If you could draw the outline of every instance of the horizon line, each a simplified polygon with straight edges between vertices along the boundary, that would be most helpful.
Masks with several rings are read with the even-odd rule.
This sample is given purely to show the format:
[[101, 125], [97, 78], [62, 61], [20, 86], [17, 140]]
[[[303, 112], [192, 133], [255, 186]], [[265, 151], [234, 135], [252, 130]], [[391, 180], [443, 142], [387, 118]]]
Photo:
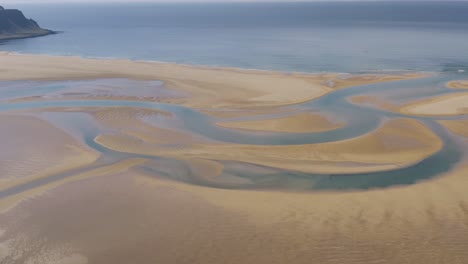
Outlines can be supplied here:
[[19, 4], [126, 4], [142, 4], [157, 3], [172, 4], [170, 3], [178, 4], [209, 3], [217, 3], [221, 4], [226, 3], [312, 3], [343, 2], [349, 3], [354, 2], [358, 3], [361, 2], [430, 2], [468, 2], [468, 0], [139, 0], [135, 1], [125, 0], [104, 0], [100, 1], [92, 0], [72, 0], [65, 2], [62, 0], [52, 0], [38, 1], [32, 0], [18, 1], [16, 0], [13, 2], [4, 1], [0, 6], [12, 5]]

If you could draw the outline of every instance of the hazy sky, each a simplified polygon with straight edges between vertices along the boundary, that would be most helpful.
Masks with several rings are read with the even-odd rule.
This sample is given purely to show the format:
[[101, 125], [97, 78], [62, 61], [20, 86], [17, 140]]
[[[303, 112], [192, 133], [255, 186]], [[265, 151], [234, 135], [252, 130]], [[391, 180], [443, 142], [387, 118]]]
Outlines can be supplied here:
[[[354, 1], [403, 1], [401, 0], [0, 0], [0, 5], [2, 4], [8, 6], [12, 6], [16, 4], [29, 3], [78, 3], [76, 2], [85, 3], [114, 3], [121, 2], [119, 3], [125, 2], [129, 3], [142, 2], [254, 2], [252, 1], [259, 2], [278, 2], [309, 1], [318, 1], [322, 2], [331, 1], [345, 1], [349, 2]], [[447, 1], [445, 0], [411, 0], [414, 1]], [[457, 0], [460, 1], [468, 1], [468, 0]]]
[[[360, 1], [358, 0], [135, 0], [77, 0], [1, 0], [0, 3], [5, 4], [12, 5], [20, 3], [67, 3], [82, 2], [95, 3], [100, 2], [104, 3], [123, 2], [130, 2], [128, 3], [135, 2], [250, 2], [254, 1], [273, 2], [271, 1], [279, 2], [302, 1]], [[384, 1], [386, 0], [363, 0], [365, 1]], [[440, 0], [438, 1], [444, 1]]]

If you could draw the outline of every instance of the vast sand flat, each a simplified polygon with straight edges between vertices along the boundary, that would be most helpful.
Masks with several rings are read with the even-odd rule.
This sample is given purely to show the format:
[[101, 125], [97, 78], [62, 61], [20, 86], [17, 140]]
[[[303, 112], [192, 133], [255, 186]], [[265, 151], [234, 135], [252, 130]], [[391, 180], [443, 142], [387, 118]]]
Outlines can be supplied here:
[[[123, 107], [69, 108], [41, 109], [47, 111], [88, 112], [102, 128], [102, 134], [95, 139], [97, 143], [121, 152], [167, 157], [172, 160], [139, 158], [118, 154], [115, 162], [104, 165], [97, 163], [93, 167], [44, 184], [27, 185], [23, 191], [0, 199], [0, 263], [5, 264], [129, 264], [216, 264], [220, 263], [273, 264], [360, 264], [367, 263], [400, 264], [468, 264], [468, 191], [468, 163], [461, 163], [453, 170], [430, 180], [411, 185], [365, 191], [295, 192], [216, 189], [183, 183], [184, 172], [210, 183], [224, 182], [222, 172], [235, 161], [266, 166], [263, 170], [285, 169], [315, 173], [352, 173], [389, 170], [414, 164], [439, 151], [443, 146], [441, 139], [422, 123], [413, 119], [388, 119], [377, 129], [359, 137], [330, 143], [278, 146], [233, 144], [214, 141], [183, 130], [177, 115], [164, 111]], [[172, 102], [202, 109], [216, 117], [247, 117], [254, 114], [286, 113], [278, 106], [311, 100], [334, 90], [356, 85], [420, 77], [424, 74], [391, 75], [293, 74], [283, 73], [118, 60], [95, 60], [72, 57], [57, 57], [0, 53], [0, 80], [53, 80], [111, 78], [126, 78], [138, 80], [163, 80], [167, 87], [190, 95]], [[0, 181], [0, 192], [68, 169], [88, 165], [99, 155], [63, 131], [42, 120], [30, 116], [0, 115], [2, 146], [0, 154], [0, 176], [14, 175]], [[259, 131], [296, 132], [325, 131], [344, 125], [331, 123], [322, 116], [313, 114], [294, 114], [288, 117], [267, 120], [221, 123], [232, 128]], [[468, 137], [466, 121], [439, 121], [457, 135]], [[82, 98], [114, 100], [122, 97], [106, 94], [102, 97]], [[361, 97], [355, 103], [365, 103], [366, 97]], [[137, 96], [128, 100], [145, 100]], [[27, 109], [21, 114], [32, 114]], [[68, 94], [72, 100], [76, 94]]]
[[468, 120], [441, 120], [440, 123], [445, 126], [451, 131], [456, 134], [460, 136], [468, 138]]
[[381, 82], [425, 77], [427, 74], [415, 73], [388, 75], [364, 75], [352, 76], [340, 74], [314, 74], [287, 73], [227, 68], [219, 68], [150, 62], [119, 60], [87, 59], [76, 57], [69, 57], [34, 55], [21, 55], [2, 52], [0, 56], [0, 80], [62, 80], [112, 78], [124, 78], [144, 80], [159, 80], [164, 82], [166, 87], [187, 92], [190, 96], [177, 102], [188, 106], [206, 108], [228, 107], [273, 106], [297, 103], [312, 100], [339, 88]]
[[98, 158], [99, 154], [85, 146], [61, 130], [40, 119], [31, 116], [11, 115], [0, 115], [0, 136], [2, 139], [0, 157], [0, 190], [2, 190], [16, 184], [46, 176], [93, 163]]
[[[336, 142], [317, 144], [272, 146], [229, 144], [216, 144], [196, 143], [176, 148], [167, 148], [163, 146], [158, 146], [145, 141], [140, 137], [132, 137], [128, 135], [108, 134], [101, 135], [96, 138], [96, 142], [114, 150], [125, 152], [182, 158], [202, 158], [216, 160], [227, 160], [238, 161], [273, 167], [313, 173], [345, 173], [388, 170], [413, 164], [439, 151], [443, 145], [442, 141], [430, 130], [418, 121], [407, 119], [396, 119], [385, 122], [382, 127], [375, 131], [357, 138]], [[150, 133], [157, 137], [159, 130], [155, 129]]]
[[439, 116], [462, 115], [468, 113], [468, 93], [458, 93], [452, 94], [444, 95], [411, 103], [401, 108], [400, 112], [407, 114], [417, 115], [432, 116]]
[[456, 89], [468, 89], [468, 80], [460, 80], [456, 81], [452, 81], [447, 83], [447, 85], [449, 88]]
[[454, 171], [434, 180], [410, 186], [362, 192], [299, 193], [234, 190], [223, 190], [185, 184], [171, 181], [134, 169], [127, 172], [117, 171], [108, 176], [92, 177], [58, 187], [44, 195], [30, 200], [0, 216], [0, 220], [7, 231], [0, 236], [3, 260], [10, 260], [14, 263], [66, 263], [72, 259], [74, 264], [100, 263], [104, 264], [151, 263], [192, 263], [196, 264], [239, 263], [275, 264], [292, 263], [360, 264], [365, 263], [464, 264], [468, 259], [466, 248], [468, 241], [468, 196], [466, 191], [468, 166], [462, 165]]
[[322, 132], [337, 129], [343, 126], [343, 124], [330, 121], [328, 118], [322, 115], [314, 113], [299, 113], [280, 118], [233, 122], [220, 122], [216, 124], [223, 127], [259, 131], [265, 131], [282, 132], [297, 133], [318, 132]]

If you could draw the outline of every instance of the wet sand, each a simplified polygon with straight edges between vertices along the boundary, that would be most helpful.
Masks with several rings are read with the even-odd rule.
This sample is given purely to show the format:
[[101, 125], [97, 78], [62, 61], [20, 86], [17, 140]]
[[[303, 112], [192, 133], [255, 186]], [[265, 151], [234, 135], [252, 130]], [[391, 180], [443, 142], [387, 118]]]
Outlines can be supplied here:
[[221, 122], [216, 124], [223, 127], [259, 131], [285, 132], [292, 133], [322, 132], [337, 129], [343, 126], [342, 124], [330, 121], [328, 118], [322, 115], [313, 113], [299, 113], [280, 118], [247, 121], [231, 122]]
[[144, 117], [160, 117], [165, 118], [166, 123], [173, 119], [171, 113], [163, 111], [133, 108], [123, 107], [115, 107], [117, 108], [100, 109], [91, 112], [99, 123], [118, 132], [117, 134], [134, 138], [141, 142], [155, 145], [160, 144], [160, 147], [169, 147], [196, 143], [197, 142], [210, 142], [202, 137], [184, 132], [185, 131], [176, 131], [172, 129], [164, 128], [152, 125], [149, 123], [144, 121]]
[[32, 116], [10, 115], [0, 115], [0, 136], [2, 140], [0, 156], [0, 191], [21, 183], [72, 169], [81, 167], [94, 162], [100, 154], [73, 138], [63, 131], [38, 118]]
[[[216, 160], [223, 160], [238, 161], [272, 167], [312, 173], [352, 173], [388, 170], [411, 165], [439, 151], [443, 145], [442, 141], [430, 130], [420, 123], [409, 119], [398, 119], [385, 122], [382, 127], [375, 131], [363, 136], [347, 140], [328, 143], [297, 145], [271, 146], [231, 144], [203, 144], [199, 143], [175, 148], [166, 148], [162, 146], [156, 146], [137, 138], [126, 135], [106, 134], [97, 137], [96, 142], [117, 151], [150, 155], [183, 158], [202, 158]], [[157, 135], [157, 129], [152, 129], [150, 135]]]
[[[10, 195], [6, 198], [0, 199], [0, 213], [4, 213], [18, 205], [20, 202], [43, 195], [45, 193], [64, 184], [73, 182], [78, 181], [89, 178], [94, 178], [99, 176], [116, 174], [114, 173], [125, 171], [130, 168], [146, 161], [143, 159], [130, 159], [107, 166], [104, 166], [84, 172], [75, 174], [70, 177], [65, 178], [54, 181], [50, 183], [44, 184], [39, 187], [31, 189], [27, 189], [24, 191], [14, 195]], [[36, 179], [28, 179], [19, 183], [15, 184], [10, 184], [9, 188], [19, 186], [25, 183], [32, 181]]]
[[7, 259], [15, 263], [33, 261], [40, 263], [63, 263], [67, 260], [74, 259], [73, 264], [102, 263], [124, 264], [129, 263], [301, 263], [353, 264], [370, 263], [398, 264], [402, 263], [433, 264], [440, 263], [463, 264], [468, 257], [466, 246], [468, 235], [468, 198], [466, 190], [468, 166], [464, 165], [436, 180], [407, 187], [361, 192], [339, 193], [295, 193], [234, 190], [223, 190], [190, 185], [164, 180], [136, 169], [107, 176], [92, 178], [56, 188], [40, 199], [29, 200], [5, 215], [0, 215], [0, 222], [6, 231], [0, 238], [0, 245]]

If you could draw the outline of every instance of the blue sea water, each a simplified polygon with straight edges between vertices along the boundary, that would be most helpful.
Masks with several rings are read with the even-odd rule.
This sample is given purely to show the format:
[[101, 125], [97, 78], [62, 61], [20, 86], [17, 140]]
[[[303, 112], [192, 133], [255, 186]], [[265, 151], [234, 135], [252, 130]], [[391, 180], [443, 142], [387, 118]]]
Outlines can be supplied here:
[[336, 72], [361, 72], [387, 70], [448, 71], [468, 70], [468, 2], [403, 2], [377, 2], [265, 3], [117, 4], [55, 4], [6, 6], [23, 10], [26, 16], [33, 18], [46, 28], [64, 32], [60, 34], [39, 38], [9, 41], [0, 45], [0, 50], [27, 53], [105, 57], [165, 61], [181, 63], [311, 72], [329, 71]]

